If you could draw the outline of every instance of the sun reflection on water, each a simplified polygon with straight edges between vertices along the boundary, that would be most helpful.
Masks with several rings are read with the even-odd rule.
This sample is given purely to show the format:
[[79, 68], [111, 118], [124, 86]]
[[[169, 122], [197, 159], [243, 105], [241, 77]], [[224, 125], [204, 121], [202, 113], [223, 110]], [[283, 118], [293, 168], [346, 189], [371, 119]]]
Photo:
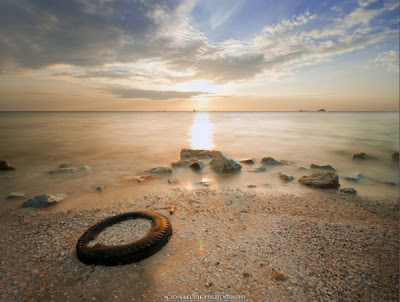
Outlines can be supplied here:
[[213, 131], [212, 126], [210, 122], [208, 113], [204, 112], [197, 112], [195, 118], [191, 133], [191, 149], [212, 149], [214, 145], [213, 146], [212, 137]]

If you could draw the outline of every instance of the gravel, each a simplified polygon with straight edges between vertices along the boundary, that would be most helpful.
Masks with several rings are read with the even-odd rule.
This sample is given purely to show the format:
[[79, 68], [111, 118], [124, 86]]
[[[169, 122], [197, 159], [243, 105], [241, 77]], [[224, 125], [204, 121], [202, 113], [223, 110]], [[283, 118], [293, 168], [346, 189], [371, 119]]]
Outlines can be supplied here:
[[[165, 295], [245, 295], [248, 301], [399, 301], [399, 200], [370, 200], [341, 193], [335, 190], [312, 190], [300, 195], [286, 194], [262, 187], [252, 189], [225, 187], [220, 188], [200, 187], [193, 190], [176, 189], [167, 192], [147, 194], [117, 206], [93, 210], [75, 210], [63, 212], [52, 212], [47, 209], [26, 209], [10, 210], [0, 216], [0, 301], [164, 301]], [[87, 228], [107, 217], [135, 210], [153, 210], [169, 217], [173, 228], [171, 240], [161, 251], [139, 263], [115, 267], [89, 266], [82, 263], [76, 258], [75, 247], [78, 239]], [[145, 233], [146, 227], [137, 219], [116, 225], [100, 234], [96, 240], [110, 244], [119, 244], [121, 240], [133, 240]], [[177, 205], [173, 215], [169, 214], [170, 205]]]

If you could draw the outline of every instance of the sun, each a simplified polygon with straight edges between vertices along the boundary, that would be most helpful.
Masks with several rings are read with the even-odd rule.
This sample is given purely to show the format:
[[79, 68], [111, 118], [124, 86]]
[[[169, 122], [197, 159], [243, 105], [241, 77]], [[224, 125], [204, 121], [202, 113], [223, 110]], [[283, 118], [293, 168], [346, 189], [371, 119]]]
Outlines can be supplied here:
[[212, 81], [206, 80], [194, 80], [196, 81], [185, 82], [181, 84], [177, 85], [180, 90], [196, 92], [203, 92], [206, 94], [214, 94], [219, 92], [223, 89], [225, 85], [211, 85]]

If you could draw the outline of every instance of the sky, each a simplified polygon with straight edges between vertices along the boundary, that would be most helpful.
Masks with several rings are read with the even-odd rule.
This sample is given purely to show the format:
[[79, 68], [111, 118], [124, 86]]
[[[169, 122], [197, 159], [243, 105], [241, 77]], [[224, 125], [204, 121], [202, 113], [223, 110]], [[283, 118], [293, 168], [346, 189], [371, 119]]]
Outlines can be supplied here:
[[1, 0], [0, 5], [0, 110], [92, 110], [96, 111], [119, 110], [160, 110], [289, 111], [325, 109], [329, 111], [399, 111], [399, 4], [397, 0], [376, 1], [372, 0], [347, 1], [301, 0], [189, 0], [185, 1], [171, 0], [73, 0], [63, 1], [41, 0]]

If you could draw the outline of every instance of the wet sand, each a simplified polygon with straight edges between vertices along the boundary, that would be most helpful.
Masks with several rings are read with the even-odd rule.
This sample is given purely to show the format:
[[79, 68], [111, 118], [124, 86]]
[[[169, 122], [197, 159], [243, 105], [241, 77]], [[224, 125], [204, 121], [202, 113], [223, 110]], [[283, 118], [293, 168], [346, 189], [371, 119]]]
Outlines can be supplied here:
[[[19, 208], [7, 211], [1, 215], [0, 234], [0, 301], [161, 301], [181, 295], [235, 295], [245, 301], [399, 301], [399, 199], [381, 199], [377, 200], [345, 195], [337, 191], [309, 189], [299, 194], [284, 193], [273, 188], [260, 187], [252, 188], [227, 186], [220, 188], [209, 187], [189, 190], [178, 188], [143, 194], [123, 203], [96, 209], [73, 209], [66, 211], [54, 211], [51, 207], [40, 210]], [[173, 234], [168, 244], [156, 254], [136, 264], [113, 267], [83, 265], [76, 257], [75, 248], [78, 239], [87, 228], [106, 217], [134, 210], [152, 210], [168, 216], [173, 228]], [[176, 212], [171, 216], [166, 208], [176, 204]]]

